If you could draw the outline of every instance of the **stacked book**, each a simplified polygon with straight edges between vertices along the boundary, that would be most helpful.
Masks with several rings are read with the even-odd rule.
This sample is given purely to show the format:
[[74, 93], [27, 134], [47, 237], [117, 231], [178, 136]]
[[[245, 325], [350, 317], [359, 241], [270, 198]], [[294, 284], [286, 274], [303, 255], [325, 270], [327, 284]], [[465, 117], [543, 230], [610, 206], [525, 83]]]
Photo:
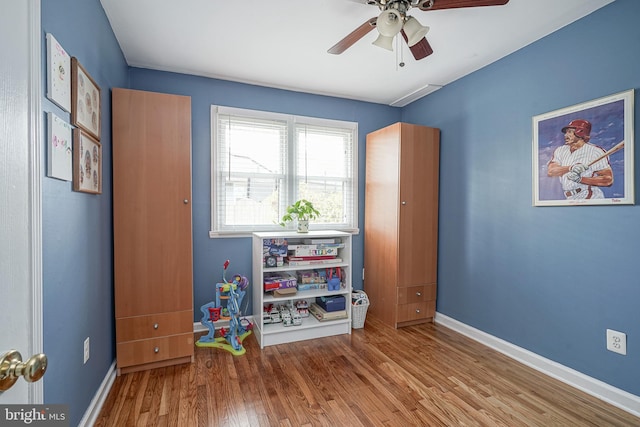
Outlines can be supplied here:
[[287, 259], [290, 266], [298, 266], [322, 264], [334, 263], [343, 261], [338, 257], [339, 249], [346, 247], [344, 243], [336, 242], [335, 239], [305, 239], [302, 244], [289, 244]]
[[327, 311], [320, 306], [316, 303], [312, 303], [309, 307], [309, 311], [317, 320], [322, 322], [325, 321], [344, 319], [348, 317], [347, 310]]

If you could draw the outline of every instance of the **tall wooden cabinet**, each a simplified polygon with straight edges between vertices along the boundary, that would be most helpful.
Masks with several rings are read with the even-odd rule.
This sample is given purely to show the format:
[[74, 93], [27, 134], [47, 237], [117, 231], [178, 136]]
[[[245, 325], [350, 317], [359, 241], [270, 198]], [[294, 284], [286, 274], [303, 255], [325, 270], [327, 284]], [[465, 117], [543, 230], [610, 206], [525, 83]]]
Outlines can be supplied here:
[[431, 321], [435, 315], [437, 265], [439, 146], [439, 129], [403, 123], [397, 123], [366, 135], [366, 183], [364, 239], [364, 263], [365, 269], [364, 288], [370, 299], [369, 314], [396, 328]]
[[114, 88], [112, 92], [113, 140], [113, 180], [115, 300], [117, 369], [121, 373], [192, 361], [194, 348], [193, 325], [193, 295], [191, 181], [191, 97]]

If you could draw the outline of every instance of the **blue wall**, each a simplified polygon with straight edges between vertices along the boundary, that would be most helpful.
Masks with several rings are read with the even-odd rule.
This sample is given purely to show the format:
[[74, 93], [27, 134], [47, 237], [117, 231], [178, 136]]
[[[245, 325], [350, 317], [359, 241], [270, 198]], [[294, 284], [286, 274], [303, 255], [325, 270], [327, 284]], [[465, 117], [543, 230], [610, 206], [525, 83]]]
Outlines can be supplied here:
[[[441, 152], [439, 272], [437, 311], [443, 314], [636, 395], [640, 395], [640, 309], [640, 289], [637, 260], [640, 244], [640, 206], [532, 207], [532, 116], [624, 91], [640, 87], [640, 58], [637, 54], [640, 41], [640, 3], [636, 0], [619, 0], [573, 24], [404, 108], [402, 120], [441, 128]], [[605, 331], [607, 327], [627, 333], [627, 357], [606, 350]]]
[[[281, 90], [193, 76], [131, 68], [131, 88], [143, 90], [188, 95], [192, 98], [193, 237], [194, 247], [194, 320], [199, 321], [201, 315], [198, 307], [212, 300], [215, 291], [214, 286], [221, 278], [223, 262], [228, 258], [231, 262], [229, 269], [231, 274], [241, 274], [247, 276], [253, 285], [250, 238], [210, 238], [211, 220], [211, 127], [210, 111], [211, 104], [333, 119], [358, 122], [359, 139], [358, 143], [359, 181], [360, 198], [359, 203], [359, 224], [362, 229], [364, 217], [364, 163], [366, 133], [400, 120], [400, 109], [382, 105]], [[353, 286], [362, 290], [363, 247], [363, 233], [353, 236]], [[251, 313], [251, 298], [246, 298], [242, 305], [247, 304], [246, 312]]]
[[[46, 162], [44, 162], [42, 188], [43, 230], [43, 294], [44, 350], [49, 360], [49, 367], [44, 379], [44, 398], [46, 403], [68, 404], [70, 408], [70, 426], [79, 423], [115, 358], [113, 303], [112, 209], [111, 172], [111, 114], [110, 87], [128, 85], [128, 68], [102, 8], [98, 0], [57, 0], [41, 2], [43, 91], [46, 95], [46, 33], [51, 33], [71, 56], [75, 56], [100, 87], [102, 115], [101, 140], [103, 151], [103, 186], [101, 195], [73, 192], [71, 183], [46, 177]], [[43, 147], [46, 154], [46, 112], [53, 112], [70, 124], [70, 115], [43, 97]], [[90, 337], [90, 360], [83, 365], [83, 345], [85, 337]]]

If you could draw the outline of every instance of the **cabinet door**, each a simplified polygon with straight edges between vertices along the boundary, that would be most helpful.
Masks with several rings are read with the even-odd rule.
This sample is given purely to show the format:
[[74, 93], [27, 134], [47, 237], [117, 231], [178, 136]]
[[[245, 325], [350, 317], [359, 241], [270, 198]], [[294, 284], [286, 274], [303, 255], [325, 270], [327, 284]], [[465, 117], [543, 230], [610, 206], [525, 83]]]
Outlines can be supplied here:
[[366, 182], [364, 239], [365, 245], [364, 255], [365, 281], [364, 286], [370, 300], [369, 312], [389, 324], [395, 321], [394, 304], [398, 270], [398, 239], [399, 207], [398, 178], [400, 162], [400, 124], [395, 124], [366, 135]]
[[401, 128], [400, 169], [399, 175], [400, 183], [399, 230], [398, 237], [399, 253], [398, 286], [412, 286], [436, 282], [437, 254], [439, 147], [439, 130], [437, 129], [403, 123]]
[[192, 246], [191, 203], [191, 102], [189, 97], [113, 88], [112, 94], [113, 114], [113, 191], [114, 221], [115, 305], [116, 317], [123, 317], [192, 309]]

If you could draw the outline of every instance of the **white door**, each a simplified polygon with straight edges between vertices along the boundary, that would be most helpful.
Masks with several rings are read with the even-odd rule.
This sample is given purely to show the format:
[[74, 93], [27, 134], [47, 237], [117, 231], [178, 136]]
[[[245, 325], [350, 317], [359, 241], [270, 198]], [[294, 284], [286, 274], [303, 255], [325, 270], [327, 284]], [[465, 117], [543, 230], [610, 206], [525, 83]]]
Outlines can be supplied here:
[[[41, 115], [40, 26], [40, 0], [0, 0], [0, 97], [0, 356], [13, 348], [21, 353], [24, 362], [33, 354], [42, 352], [41, 265], [41, 199], [40, 192], [41, 170]], [[42, 382], [28, 383], [20, 377], [13, 387], [0, 393], [0, 404], [42, 404]]]

